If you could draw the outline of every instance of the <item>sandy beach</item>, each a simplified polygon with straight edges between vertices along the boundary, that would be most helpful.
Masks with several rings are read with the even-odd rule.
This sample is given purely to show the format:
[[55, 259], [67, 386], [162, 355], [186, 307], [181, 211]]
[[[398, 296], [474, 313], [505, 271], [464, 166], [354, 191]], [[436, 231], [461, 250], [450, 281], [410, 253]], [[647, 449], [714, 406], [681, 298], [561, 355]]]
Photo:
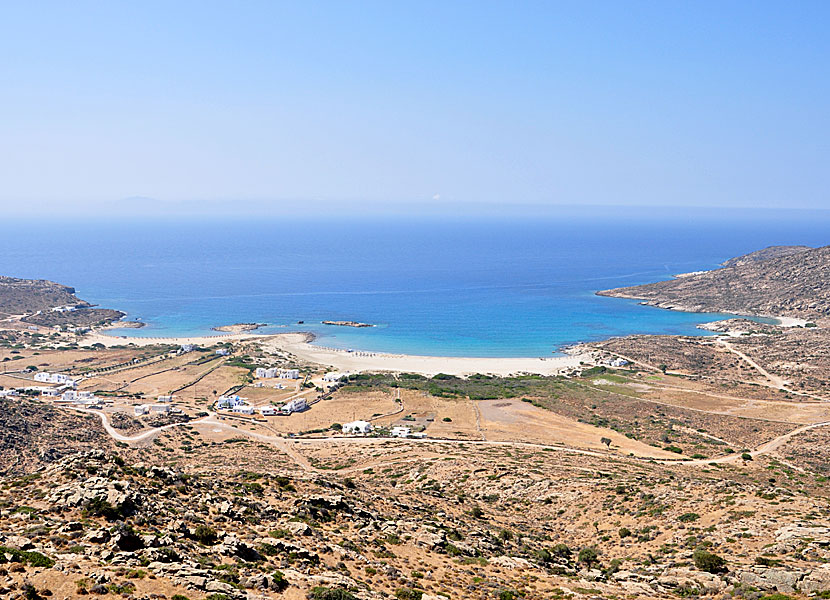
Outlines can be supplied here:
[[174, 345], [191, 344], [208, 346], [223, 342], [259, 338], [264, 336], [250, 333], [219, 334], [206, 336], [182, 337], [148, 337], [107, 335], [98, 331], [94, 331], [85, 335], [79, 345], [88, 346], [98, 343], [108, 347], [130, 344], [138, 346], [147, 346], [159, 344], [167, 344]]
[[344, 350], [321, 347], [310, 343], [312, 336], [302, 333], [284, 333], [269, 335], [246, 333], [190, 337], [149, 337], [113, 336], [93, 331], [84, 338], [82, 345], [89, 346], [98, 343], [108, 346], [131, 344], [142, 346], [161, 344], [181, 345], [191, 344], [208, 346], [222, 342], [259, 339], [266, 349], [285, 351], [304, 361], [325, 366], [334, 370], [352, 373], [370, 371], [412, 372], [427, 375], [442, 373], [454, 375], [468, 375], [478, 373], [501, 375], [524, 373], [546, 375], [553, 375], [579, 366], [580, 361], [590, 362], [589, 355], [572, 355], [537, 358], [445, 357], [379, 353], [360, 351], [348, 352]]
[[456, 375], [467, 375], [477, 373], [504, 375], [523, 373], [550, 375], [579, 366], [580, 361], [590, 361], [587, 355], [574, 355], [538, 358], [440, 357], [379, 353], [359, 351], [349, 352], [342, 350], [322, 347], [309, 343], [309, 336], [299, 333], [287, 333], [270, 336], [264, 341], [264, 346], [289, 352], [306, 361], [329, 366], [334, 370], [346, 372], [377, 371], [409, 372], [430, 375], [441, 373]]

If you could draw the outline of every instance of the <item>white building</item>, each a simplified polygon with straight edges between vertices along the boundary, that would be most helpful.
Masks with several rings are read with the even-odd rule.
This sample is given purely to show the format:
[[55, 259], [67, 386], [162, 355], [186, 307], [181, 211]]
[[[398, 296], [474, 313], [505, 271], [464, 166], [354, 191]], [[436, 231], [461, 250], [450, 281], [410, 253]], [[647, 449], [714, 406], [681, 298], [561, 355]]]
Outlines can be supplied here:
[[196, 347], [194, 344], [182, 344], [180, 347], [180, 353], [188, 353], [194, 351]]
[[279, 378], [284, 379], [299, 379], [299, 369], [279, 369]]
[[170, 404], [154, 404], [149, 407], [150, 408], [150, 412], [162, 414], [166, 414], [170, 412], [172, 407]]
[[257, 411], [263, 416], [273, 416], [277, 414], [277, 409], [273, 406], [269, 405], [267, 406], [262, 406], [257, 408]]
[[279, 373], [279, 369], [275, 368], [270, 368], [258, 367], [255, 371], [255, 377], [260, 378], [273, 378], [277, 377]]
[[173, 401], [173, 396], [171, 395], [167, 395], [165, 396], [161, 396], [157, 397], [157, 402], [160, 403], [169, 403]]
[[343, 378], [348, 376], [348, 372], [344, 373], [338, 372], [329, 372], [324, 375], [323, 381], [328, 382], [335, 382], [339, 381]]
[[392, 437], [405, 438], [410, 437], [411, 433], [411, 429], [408, 427], [400, 426], [396, 426], [391, 429], [390, 434]]
[[252, 415], [254, 412], [254, 407], [250, 405], [245, 404], [241, 404], [233, 407], [232, 412], [239, 414]]
[[295, 412], [301, 412], [307, 409], [308, 405], [306, 399], [302, 398], [295, 398], [281, 407], [280, 411], [285, 415], [289, 415]]
[[66, 390], [62, 395], [60, 401], [65, 402], [76, 402], [78, 399], [78, 393], [73, 390]]
[[367, 421], [360, 420], [349, 423], [342, 424], [342, 430], [344, 434], [367, 434], [371, 432], [373, 428], [372, 424]]
[[231, 409], [239, 405], [243, 404], [246, 399], [241, 397], [237, 395], [231, 396], [220, 396], [217, 401], [216, 405], [218, 409]]
[[61, 392], [56, 388], [46, 388], [41, 391], [42, 396], [49, 397], [59, 397], [61, 396]]
[[17, 394], [16, 390], [0, 390], [0, 398], [10, 397], [12, 396], [16, 396]]
[[220, 348], [222, 349], [217, 349], [215, 352], [216, 355], [223, 356], [227, 356], [230, 354], [229, 350], [225, 348]]
[[629, 364], [629, 361], [621, 358], [616, 358], [609, 361], [608, 364], [613, 367], [621, 367], [625, 366]]
[[140, 405], [134, 406], [134, 412], [135, 416], [140, 416], [145, 415], [149, 413], [149, 407], [147, 404], [144, 404]]
[[69, 312], [73, 312], [77, 310], [77, 307], [68, 305], [65, 306], [61, 306], [51, 308], [52, 312], [55, 312], [64, 313]]
[[58, 373], [39, 372], [34, 375], [34, 380], [39, 382], [61, 384], [74, 384], [74, 380], [70, 379], [66, 374]]

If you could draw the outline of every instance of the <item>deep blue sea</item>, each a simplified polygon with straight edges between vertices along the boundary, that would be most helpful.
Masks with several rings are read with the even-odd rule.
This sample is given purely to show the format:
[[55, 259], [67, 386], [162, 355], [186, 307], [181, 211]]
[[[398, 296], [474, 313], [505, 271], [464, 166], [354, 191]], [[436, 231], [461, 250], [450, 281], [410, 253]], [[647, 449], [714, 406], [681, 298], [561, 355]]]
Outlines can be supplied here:
[[[148, 324], [145, 328], [127, 330], [127, 335], [164, 336], [211, 333], [212, 326], [242, 322], [265, 322], [272, 326], [263, 331], [311, 331], [322, 345], [376, 351], [455, 356], [546, 356], [571, 343], [633, 333], [702, 334], [694, 325], [721, 317], [716, 315], [689, 314], [640, 306], [638, 302], [594, 296], [596, 290], [666, 279], [677, 273], [713, 268], [725, 259], [773, 244], [830, 244], [830, 212], [688, 211], [681, 214], [658, 211], [591, 208], [537, 216], [411, 217], [402, 216], [269, 219], [124, 220], [47, 220], [4, 227], [0, 236], [0, 274], [49, 279], [76, 287], [79, 297], [102, 306], [120, 309]], [[378, 325], [370, 329], [322, 326], [323, 319], [362, 321]]]

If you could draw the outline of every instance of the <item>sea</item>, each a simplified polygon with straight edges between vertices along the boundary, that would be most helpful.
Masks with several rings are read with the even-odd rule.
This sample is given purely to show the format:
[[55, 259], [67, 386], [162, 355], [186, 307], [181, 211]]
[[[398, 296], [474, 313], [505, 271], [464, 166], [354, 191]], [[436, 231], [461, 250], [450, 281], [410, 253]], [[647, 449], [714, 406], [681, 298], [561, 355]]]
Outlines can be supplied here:
[[[316, 344], [346, 349], [439, 356], [542, 357], [559, 353], [567, 345], [636, 333], [706, 335], [697, 325], [726, 315], [683, 313], [644, 306], [635, 301], [595, 296], [595, 291], [671, 278], [675, 274], [716, 268], [725, 259], [776, 244], [820, 246], [830, 243], [830, 211], [716, 210], [672, 210], [587, 207], [545, 211], [413, 216], [409, 214], [270, 217], [53, 218], [7, 223], [0, 235], [0, 275], [53, 280], [76, 288], [79, 298], [128, 313], [126, 319], [146, 323], [144, 328], [111, 331], [112, 335], [155, 336], [215, 335], [214, 326], [248, 322], [266, 323], [263, 333], [298, 331], [314, 333]], [[359, 321], [375, 325], [369, 329], [322, 325], [323, 320]]]

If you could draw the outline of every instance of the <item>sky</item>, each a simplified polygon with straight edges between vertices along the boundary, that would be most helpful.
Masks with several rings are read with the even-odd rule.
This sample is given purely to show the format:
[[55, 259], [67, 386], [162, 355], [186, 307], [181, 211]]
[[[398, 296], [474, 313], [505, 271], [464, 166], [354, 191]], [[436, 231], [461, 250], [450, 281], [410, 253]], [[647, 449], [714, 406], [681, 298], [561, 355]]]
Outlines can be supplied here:
[[416, 2], [98, 1], [5, 2], [0, 11], [0, 206], [6, 214], [181, 213], [286, 214], [314, 206], [342, 210], [432, 210], [444, 207], [487, 206], [510, 209], [572, 205], [751, 207], [830, 209], [830, 110], [829, 2], [697, 1], [464, 2], [420, 0]]

